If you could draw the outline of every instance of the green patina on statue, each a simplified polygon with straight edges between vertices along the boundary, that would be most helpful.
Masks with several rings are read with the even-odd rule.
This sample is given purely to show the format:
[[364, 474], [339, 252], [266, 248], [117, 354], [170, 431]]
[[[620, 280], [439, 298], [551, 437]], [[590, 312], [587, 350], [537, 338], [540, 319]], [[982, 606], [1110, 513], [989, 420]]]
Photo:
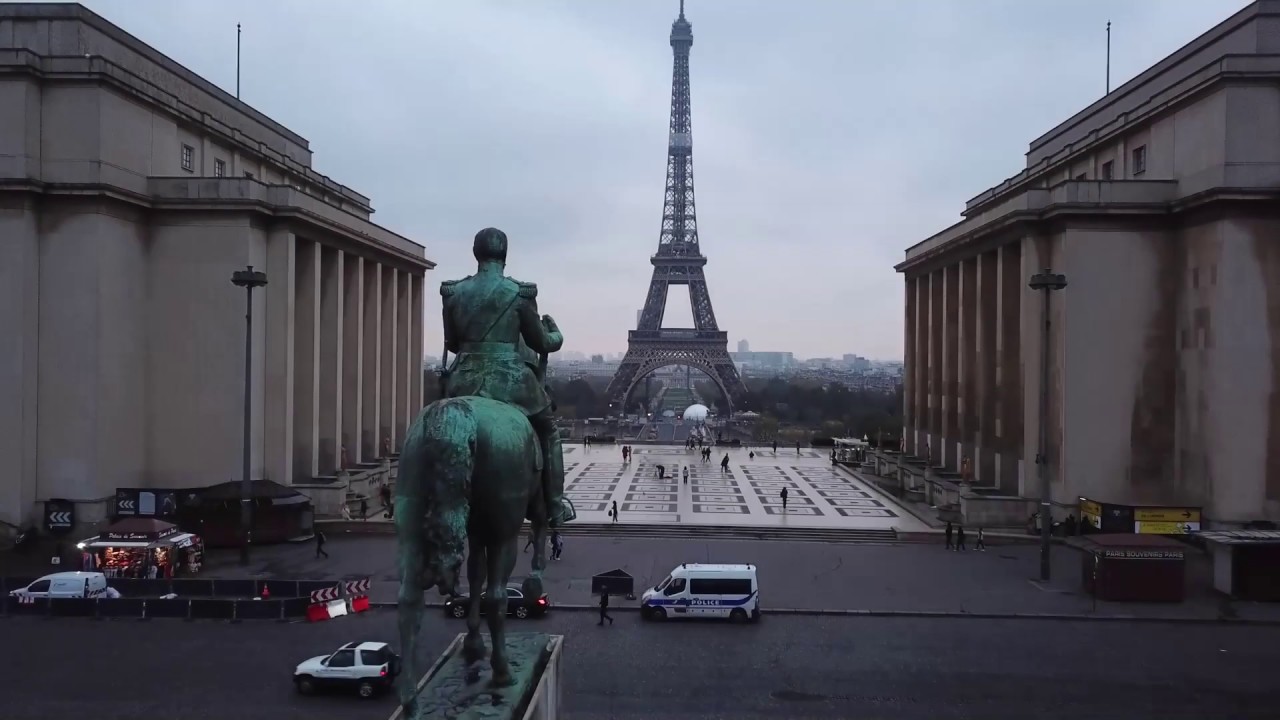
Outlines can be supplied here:
[[[473, 250], [479, 269], [474, 276], [442, 283], [445, 351], [456, 355], [453, 365], [443, 372], [444, 398], [427, 406], [409, 429], [399, 460], [395, 515], [400, 551], [399, 629], [405, 667], [400, 679], [400, 700], [408, 717], [415, 717], [417, 684], [416, 647], [423, 609], [423, 591], [434, 585], [444, 594], [456, 594], [466, 539], [470, 595], [476, 599], [486, 587], [485, 612], [492, 640], [490, 685], [500, 688], [512, 684], [504, 631], [507, 585], [514, 568], [523, 520], [530, 519], [534, 535], [533, 571], [523, 585], [526, 595], [541, 596], [547, 527], [558, 527], [576, 516], [564, 493], [563, 455], [545, 375], [548, 354], [559, 350], [564, 339], [551, 316], [538, 316], [535, 285], [504, 276], [508, 240], [502, 231], [490, 227], [476, 234]], [[487, 650], [480, 632], [480, 602], [471, 602], [463, 653], [468, 666], [482, 660]], [[480, 676], [473, 668], [469, 680], [473, 682]]]

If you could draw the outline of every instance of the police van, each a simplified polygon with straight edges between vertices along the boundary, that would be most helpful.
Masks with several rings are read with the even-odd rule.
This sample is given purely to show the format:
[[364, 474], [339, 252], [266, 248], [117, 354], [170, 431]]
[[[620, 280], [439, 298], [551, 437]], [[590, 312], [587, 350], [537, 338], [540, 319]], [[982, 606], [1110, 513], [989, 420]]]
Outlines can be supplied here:
[[749, 564], [707, 564], [687, 563], [673, 569], [667, 578], [642, 594], [641, 612], [643, 619], [656, 620], [685, 617], [726, 618], [739, 623], [758, 619], [760, 614], [756, 566]]

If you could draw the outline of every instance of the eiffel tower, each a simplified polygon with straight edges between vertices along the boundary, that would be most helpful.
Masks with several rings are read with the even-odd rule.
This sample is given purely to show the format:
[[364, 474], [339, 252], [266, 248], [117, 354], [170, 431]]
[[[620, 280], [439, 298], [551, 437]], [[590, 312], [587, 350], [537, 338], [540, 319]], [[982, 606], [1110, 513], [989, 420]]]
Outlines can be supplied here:
[[[718, 329], [703, 269], [707, 261], [700, 251], [695, 209], [692, 152], [689, 58], [693, 37], [691, 24], [684, 17], [684, 4], [681, 0], [679, 17], [673, 22], [670, 38], [674, 59], [664, 208], [658, 250], [651, 258], [653, 274], [637, 329], [628, 333], [628, 350], [606, 392], [611, 401], [619, 402], [621, 411], [625, 412], [627, 400], [638, 383], [653, 372], [663, 367], [681, 365], [701, 370], [717, 385], [731, 408], [734, 400], [742, 397], [746, 389], [728, 353], [727, 333]], [[691, 329], [669, 329], [662, 326], [669, 288], [673, 285], [688, 287], [695, 327]]]

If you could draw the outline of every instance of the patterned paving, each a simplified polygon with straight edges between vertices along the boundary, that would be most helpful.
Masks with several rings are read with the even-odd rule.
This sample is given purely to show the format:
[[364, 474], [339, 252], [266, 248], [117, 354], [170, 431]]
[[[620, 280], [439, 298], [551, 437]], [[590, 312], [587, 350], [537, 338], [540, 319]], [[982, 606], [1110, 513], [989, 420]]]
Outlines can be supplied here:
[[[769, 526], [919, 530], [925, 526], [889, 498], [849, 474], [832, 468], [826, 454], [812, 450], [757, 450], [753, 459], [748, 448], [727, 451], [731, 461], [726, 472], [719, 464], [726, 451], [713, 449], [711, 462], [702, 462], [697, 451], [689, 452], [680, 447], [636, 446], [631, 462], [623, 463], [620, 446], [588, 447], [578, 445], [566, 447], [566, 494], [571, 498], [582, 522], [610, 522], [607, 512], [613, 501], [618, 503], [620, 522], [667, 523], [730, 526]], [[689, 484], [682, 483], [681, 472], [684, 466], [689, 466]], [[788, 489], [787, 505], [784, 512], [781, 489]], [[665, 466], [664, 477], [658, 477], [658, 465]]]

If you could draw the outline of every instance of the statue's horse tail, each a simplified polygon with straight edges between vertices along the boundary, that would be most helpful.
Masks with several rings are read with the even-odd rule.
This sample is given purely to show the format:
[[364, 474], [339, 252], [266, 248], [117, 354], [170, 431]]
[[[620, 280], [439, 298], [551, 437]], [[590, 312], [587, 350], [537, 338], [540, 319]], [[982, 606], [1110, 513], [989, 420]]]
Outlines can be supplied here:
[[395, 519], [399, 543], [399, 626], [403, 667], [398, 683], [400, 699], [408, 718], [413, 718], [418, 678], [417, 641], [424, 605], [423, 591], [434, 585], [447, 594], [456, 593], [467, 533], [471, 479], [476, 444], [477, 424], [471, 405], [465, 398], [437, 400], [426, 407], [408, 430], [400, 457], [395, 500]]
[[401, 453], [396, 493], [396, 518], [401, 550], [401, 577], [416, 568], [425, 575], [421, 579], [424, 589], [436, 584], [444, 594], [456, 591], [460, 567], [465, 554], [471, 487], [477, 431], [477, 419], [469, 402], [464, 397], [436, 401], [425, 408], [409, 430]]

